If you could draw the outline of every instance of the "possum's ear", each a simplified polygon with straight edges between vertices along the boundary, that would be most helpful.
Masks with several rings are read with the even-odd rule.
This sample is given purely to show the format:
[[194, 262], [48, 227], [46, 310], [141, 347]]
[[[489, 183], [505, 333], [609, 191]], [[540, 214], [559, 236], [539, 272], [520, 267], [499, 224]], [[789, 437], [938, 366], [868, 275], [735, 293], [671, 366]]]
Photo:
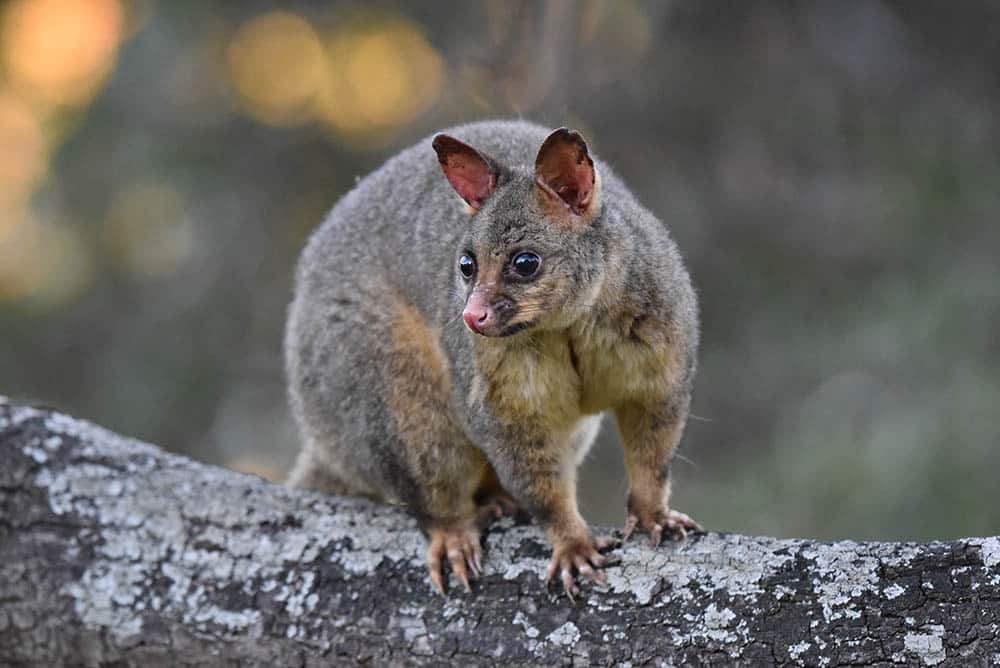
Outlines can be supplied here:
[[476, 211], [480, 208], [496, 188], [497, 172], [488, 159], [472, 147], [448, 135], [440, 134], [434, 137], [432, 144], [445, 175], [456, 192]]
[[581, 217], [590, 215], [598, 209], [598, 180], [593, 161], [589, 155], [586, 143], [580, 134], [566, 128], [559, 128], [551, 133], [543, 143], [536, 158], [535, 167], [535, 180], [543, 199], [560, 205], [576, 216]]

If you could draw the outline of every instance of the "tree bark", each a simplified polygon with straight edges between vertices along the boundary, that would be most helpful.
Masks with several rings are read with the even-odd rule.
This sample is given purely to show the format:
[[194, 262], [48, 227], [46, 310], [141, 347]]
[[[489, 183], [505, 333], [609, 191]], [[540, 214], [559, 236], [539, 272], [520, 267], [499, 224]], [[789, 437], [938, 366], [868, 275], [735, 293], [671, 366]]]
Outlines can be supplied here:
[[328, 497], [287, 489], [250, 476], [199, 464], [49, 410], [17, 406], [0, 398], [0, 665], [262, 665], [486, 665], [1000, 665], [1000, 540], [992, 538], [918, 544], [787, 540], [708, 533], [652, 550], [643, 538], [619, 549], [623, 564], [609, 569], [607, 589], [588, 588], [576, 605], [541, 580], [550, 550], [536, 527], [502, 522], [486, 533], [486, 573], [470, 595], [456, 592], [445, 598], [432, 593], [425, 574], [424, 539], [412, 521], [398, 510], [360, 500]]

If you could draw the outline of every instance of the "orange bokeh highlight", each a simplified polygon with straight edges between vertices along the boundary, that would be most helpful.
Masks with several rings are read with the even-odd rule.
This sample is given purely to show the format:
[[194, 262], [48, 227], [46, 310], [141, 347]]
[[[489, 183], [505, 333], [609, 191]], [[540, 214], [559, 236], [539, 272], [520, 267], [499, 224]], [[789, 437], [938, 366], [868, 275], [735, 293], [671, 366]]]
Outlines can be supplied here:
[[390, 129], [414, 120], [437, 100], [444, 81], [444, 64], [439, 52], [431, 45], [418, 25], [401, 18], [395, 17], [379, 21], [362, 21], [347, 25], [332, 34], [328, 43], [330, 77], [323, 91], [318, 117], [338, 131], [347, 134], [364, 133]]
[[282, 11], [259, 14], [241, 26], [230, 41], [226, 53], [229, 77], [245, 113], [269, 125], [286, 126], [318, 121], [332, 128], [338, 135], [352, 137], [385, 133], [415, 119], [436, 101], [444, 83], [445, 73], [443, 58], [428, 40], [420, 26], [399, 16], [359, 14], [341, 21], [331, 33], [321, 34], [303, 17]]
[[88, 100], [112, 69], [125, 26], [124, 12], [119, 0], [13, 0], [4, 7], [0, 16], [0, 51], [7, 81], [39, 102], [54, 105], [75, 105]]
[[243, 25], [234, 36], [227, 49], [227, 62], [231, 80], [250, 114], [263, 122], [275, 125], [293, 125], [309, 120], [314, 100], [326, 77], [324, 51], [318, 35], [309, 23], [299, 16], [285, 12], [277, 11], [260, 15]]
[[17, 217], [1, 215], [5, 209], [23, 204], [46, 171], [48, 158], [48, 145], [40, 123], [29, 105], [11, 92], [0, 87], [0, 240]]

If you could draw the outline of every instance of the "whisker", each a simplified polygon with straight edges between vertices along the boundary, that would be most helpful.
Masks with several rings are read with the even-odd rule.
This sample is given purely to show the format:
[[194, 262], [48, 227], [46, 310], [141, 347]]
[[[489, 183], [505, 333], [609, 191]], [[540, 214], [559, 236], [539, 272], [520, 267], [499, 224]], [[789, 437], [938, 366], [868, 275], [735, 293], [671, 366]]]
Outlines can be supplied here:
[[673, 457], [682, 461], [686, 463], [696, 470], [700, 468], [696, 462], [688, 457], [679, 452], [675, 451]]

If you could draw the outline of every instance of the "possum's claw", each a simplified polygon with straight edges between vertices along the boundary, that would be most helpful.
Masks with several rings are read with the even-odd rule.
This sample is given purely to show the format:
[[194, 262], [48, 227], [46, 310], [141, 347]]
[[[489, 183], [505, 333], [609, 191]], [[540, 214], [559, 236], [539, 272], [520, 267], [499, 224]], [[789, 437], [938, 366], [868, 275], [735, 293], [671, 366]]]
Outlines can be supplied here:
[[429, 577], [434, 587], [440, 594], [445, 595], [445, 579], [443, 571], [443, 561], [446, 557], [456, 578], [461, 582], [467, 592], [471, 592], [470, 576], [475, 577], [482, 575], [482, 550], [479, 539], [481, 534], [474, 521], [466, 521], [439, 526], [433, 526], [428, 530], [430, 541], [427, 554]]
[[687, 530], [702, 531], [702, 527], [687, 514], [674, 510], [662, 510], [651, 513], [645, 513], [629, 512], [622, 532], [624, 541], [628, 540], [637, 527], [649, 533], [651, 544], [655, 547], [660, 544], [665, 528], [674, 540], [684, 540], [687, 536]]
[[618, 559], [611, 555], [602, 554], [603, 551], [617, 547], [621, 543], [613, 538], [587, 536], [586, 540], [568, 540], [555, 543], [552, 557], [547, 572], [546, 583], [551, 582], [558, 574], [564, 590], [570, 601], [575, 603], [575, 597], [580, 591], [573, 572], [603, 587], [607, 584], [606, 576], [603, 570], [596, 570], [618, 563]]

